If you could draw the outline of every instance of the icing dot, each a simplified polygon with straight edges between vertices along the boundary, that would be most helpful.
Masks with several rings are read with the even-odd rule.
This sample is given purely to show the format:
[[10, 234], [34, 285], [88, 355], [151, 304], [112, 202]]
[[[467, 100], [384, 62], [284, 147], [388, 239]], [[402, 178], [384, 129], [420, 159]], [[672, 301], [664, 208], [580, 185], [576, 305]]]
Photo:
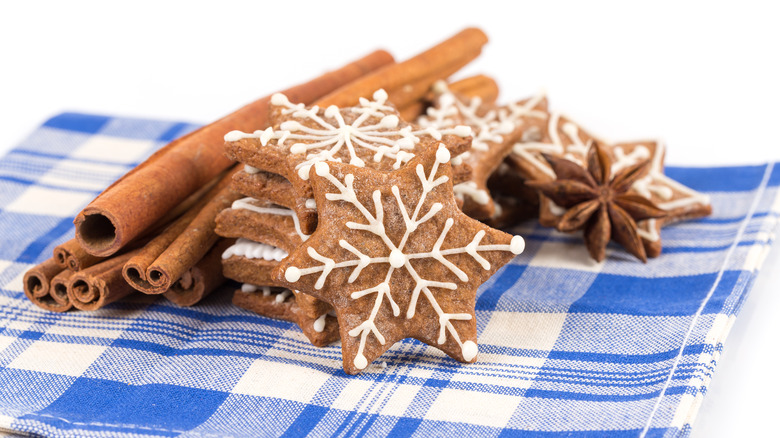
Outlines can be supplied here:
[[275, 93], [271, 98], [271, 103], [278, 106], [287, 104], [289, 101], [287, 97], [283, 94], [279, 93]]
[[249, 293], [256, 292], [258, 287], [252, 284], [244, 283], [241, 287], [241, 291], [247, 293]]
[[309, 209], [316, 209], [316, 202], [314, 199], [310, 198], [305, 201], [305, 207]]
[[339, 113], [339, 109], [336, 105], [332, 105], [328, 107], [324, 113], [325, 117], [332, 118], [336, 117], [334, 116]]
[[464, 360], [468, 361], [472, 361], [476, 357], [478, 352], [478, 348], [477, 344], [472, 341], [465, 341], [462, 346], [462, 353]]
[[388, 115], [384, 117], [383, 117], [380, 122], [380, 126], [384, 128], [394, 128], [398, 126], [399, 120], [398, 116], [394, 115]]
[[296, 121], [289, 120], [282, 122], [279, 126], [281, 130], [290, 131], [296, 131], [301, 128], [301, 124]]
[[356, 356], [353, 362], [356, 368], [363, 370], [367, 365], [367, 361], [365, 357], [361, 354]]
[[461, 137], [467, 137], [472, 135], [472, 128], [468, 126], [460, 125], [459, 125], [454, 128], [454, 134]]
[[245, 137], [245, 135], [242, 131], [234, 130], [229, 132], [224, 136], [224, 141], [229, 142], [239, 141], [240, 140]]
[[447, 148], [442, 145], [440, 145], [436, 153], [436, 158], [437, 162], [441, 163], [445, 163], [450, 161], [451, 155]]
[[408, 258], [399, 250], [395, 249], [390, 252], [389, 258], [389, 262], [391, 266], [395, 268], [399, 268], [403, 266]]
[[302, 154], [306, 152], [306, 145], [302, 143], [296, 143], [290, 147], [290, 153], [297, 154]]
[[296, 282], [300, 279], [301, 275], [300, 269], [296, 267], [290, 267], [286, 269], [285, 274], [285, 279], [289, 282]]
[[387, 92], [383, 89], [379, 89], [375, 91], [373, 95], [373, 99], [378, 102], [382, 103], [387, 100], [388, 96]]
[[523, 252], [525, 245], [524, 239], [520, 236], [516, 235], [512, 237], [510, 244], [510, 250], [513, 254], [517, 255]]
[[310, 171], [311, 167], [311, 165], [304, 165], [298, 169], [298, 173], [299, 177], [303, 180], [308, 180], [309, 178]]
[[328, 174], [329, 174], [329, 165], [325, 162], [318, 162], [314, 165], [315, 169], [315, 173], [319, 176], [324, 176]]
[[257, 168], [247, 164], [245, 164], [244, 167], [244, 171], [248, 174], [256, 174], [260, 172], [260, 169]]

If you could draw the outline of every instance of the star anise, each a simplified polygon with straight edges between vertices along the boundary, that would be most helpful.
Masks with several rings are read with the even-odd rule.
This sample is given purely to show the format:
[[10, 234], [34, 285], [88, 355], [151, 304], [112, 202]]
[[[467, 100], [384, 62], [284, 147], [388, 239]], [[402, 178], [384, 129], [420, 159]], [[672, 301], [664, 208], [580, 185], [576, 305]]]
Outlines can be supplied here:
[[554, 203], [566, 210], [556, 227], [559, 231], [567, 232], [583, 229], [586, 246], [591, 256], [599, 262], [605, 258], [606, 246], [610, 239], [620, 244], [630, 253], [646, 263], [647, 258], [642, 240], [638, 232], [637, 221], [665, 216], [666, 212], [660, 209], [647, 199], [637, 195], [629, 194], [632, 185], [648, 173], [650, 166], [650, 161], [643, 161], [620, 170], [612, 177], [612, 160], [605, 148], [595, 142], [590, 143], [587, 155], [587, 169], [565, 158], [545, 154], [544, 156], [556, 174], [557, 179], [550, 182], [531, 181], [526, 183], [551, 199]]

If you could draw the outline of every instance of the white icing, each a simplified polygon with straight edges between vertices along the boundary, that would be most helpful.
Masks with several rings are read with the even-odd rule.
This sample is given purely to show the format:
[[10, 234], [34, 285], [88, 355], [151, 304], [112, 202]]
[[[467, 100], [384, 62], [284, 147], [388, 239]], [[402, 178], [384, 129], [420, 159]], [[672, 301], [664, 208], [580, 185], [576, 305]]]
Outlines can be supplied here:
[[[474, 130], [471, 146], [474, 151], [488, 151], [491, 144], [496, 144], [504, 142], [504, 136], [513, 132], [523, 123], [525, 117], [535, 117], [546, 116], [544, 112], [532, 109], [542, 100], [543, 96], [538, 96], [523, 104], [513, 103], [499, 110], [488, 110], [482, 115], [477, 115], [482, 103], [480, 97], [475, 97], [466, 102], [462, 101], [450, 91], [444, 81], [438, 81], [432, 88], [437, 95], [437, 106], [428, 108], [427, 113], [418, 118], [417, 123], [422, 126], [442, 129], [456, 126], [461, 120]], [[466, 195], [479, 204], [484, 205], [491, 201], [488, 191], [478, 189], [474, 182], [460, 184], [455, 186], [455, 193], [462, 201]], [[469, 151], [451, 160], [453, 165], [459, 164], [468, 159]]]
[[292, 296], [292, 292], [288, 289], [278, 288], [273, 288], [270, 286], [260, 286], [252, 284], [247, 283], [243, 283], [241, 287], [241, 291], [247, 293], [255, 293], [260, 291], [264, 297], [268, 297], [272, 295], [272, 293], [275, 294], [274, 299], [274, 303], [281, 304], [279, 303], [284, 303], [286, 299]]
[[[393, 167], [398, 168], [413, 156], [411, 152], [422, 136], [430, 136], [439, 141], [443, 135], [449, 134], [465, 137], [471, 135], [471, 129], [464, 126], [457, 126], [440, 129], [429, 127], [423, 130], [413, 131], [411, 126], [399, 128], [400, 120], [394, 109], [386, 103], [388, 97], [386, 92], [380, 89], [375, 92], [372, 100], [361, 98], [358, 105], [345, 110], [359, 115], [351, 124], [347, 124], [339, 107], [329, 106], [322, 114], [319, 107], [306, 108], [303, 104], [292, 104], [285, 96], [278, 94], [271, 99], [272, 105], [283, 107], [282, 114], [289, 115], [294, 119], [304, 120], [318, 127], [308, 127], [296, 120], [287, 120], [281, 123], [278, 130], [268, 129], [249, 134], [238, 131], [232, 131], [225, 136], [226, 141], [235, 141], [245, 138], [259, 138], [263, 147], [273, 140], [279, 145], [284, 145], [290, 142], [290, 154], [305, 154], [305, 160], [296, 166], [299, 176], [306, 181], [309, 177], [310, 169], [315, 163], [325, 161], [342, 161], [337, 155], [343, 148], [349, 153], [349, 164], [361, 167], [365, 166], [364, 160], [358, 156], [357, 149], [364, 149], [372, 152], [374, 161], [388, 160], [393, 161]], [[376, 124], [363, 125], [369, 118], [380, 118]]]
[[456, 197], [461, 200], [464, 200], [465, 196], [469, 196], [474, 201], [479, 204], [484, 205], [488, 203], [491, 199], [489, 193], [485, 190], [479, 189], [474, 181], [468, 181], [466, 182], [460, 183], [453, 186], [453, 190]]
[[222, 255], [222, 259], [227, 259], [233, 256], [242, 256], [249, 259], [261, 259], [269, 261], [280, 261], [287, 256], [287, 252], [281, 249], [261, 243], [256, 242], [243, 238], [238, 238], [236, 242], [225, 250]]
[[321, 315], [315, 320], [313, 324], [313, 328], [316, 332], [320, 333], [324, 331], [326, 325], [326, 321], [328, 314], [326, 313]]
[[[664, 154], [664, 144], [660, 141], [656, 141], [656, 146], [651, 154], [650, 148], [642, 144], [637, 145], [627, 154], [623, 146], [615, 145], [611, 148], [615, 159], [610, 170], [613, 174], [649, 158], [651, 162], [650, 170], [646, 176], [636, 181], [632, 187], [633, 192], [647, 199], [653, 200], [657, 207], [667, 211], [679, 208], [686, 208], [709, 204], [709, 197], [695, 191], [664, 175], [661, 161]], [[512, 152], [554, 180], [556, 176], [546, 161], [542, 158], [541, 153], [546, 153], [558, 155], [584, 166], [587, 160], [587, 147], [580, 138], [578, 125], [568, 121], [561, 124], [561, 115], [557, 113], [550, 113], [547, 127], [551, 143], [540, 142], [542, 135], [530, 135], [514, 146]], [[638, 222], [640, 236], [648, 241], [654, 242], [660, 239], [655, 218]], [[550, 213], [556, 216], [565, 214], [565, 209], [550, 201], [547, 205]], [[568, 145], [564, 146], [559, 133], [563, 133], [568, 139]]]
[[403, 249], [414, 231], [422, 224], [430, 220], [442, 211], [442, 204], [433, 203], [426, 213], [422, 211], [427, 195], [449, 180], [446, 175], [436, 177], [440, 164], [449, 162], [450, 156], [445, 146], [440, 143], [432, 169], [426, 176], [423, 164], [418, 164], [415, 170], [422, 188], [422, 192], [412, 213], [407, 210], [397, 186], [392, 186], [391, 191], [395, 198], [405, 226], [405, 231], [397, 246], [387, 235], [384, 223], [384, 210], [379, 189], [373, 192], [372, 196], [374, 215], [358, 199], [354, 187], [354, 175], [346, 174], [342, 182], [330, 173], [330, 168], [324, 161], [315, 165], [316, 174], [328, 180], [336, 189], [337, 193], [325, 193], [328, 201], [342, 201], [355, 206], [367, 223], [346, 222], [346, 226], [353, 230], [360, 230], [373, 234], [381, 239], [387, 250], [386, 256], [370, 257], [344, 239], [339, 241], [340, 246], [356, 257], [338, 262], [318, 253], [312, 246], [307, 249], [308, 255], [320, 264], [308, 268], [288, 267], [285, 271], [286, 280], [294, 284], [303, 276], [319, 273], [314, 289], [321, 289], [330, 272], [336, 269], [353, 268], [347, 283], [356, 282], [365, 267], [374, 264], [389, 264], [385, 279], [374, 286], [351, 293], [351, 299], [358, 299], [372, 294], [376, 295], [373, 307], [367, 320], [349, 330], [348, 335], [361, 338], [353, 364], [360, 370], [367, 366], [367, 360], [363, 353], [368, 335], [373, 334], [379, 343], [384, 344], [386, 340], [375, 323], [375, 319], [386, 297], [395, 317], [399, 316], [401, 311], [391, 294], [391, 278], [395, 269], [405, 269], [415, 283], [405, 315], [408, 319], [415, 317], [419, 296], [423, 295], [438, 316], [439, 330], [438, 344], [445, 343], [448, 333], [457, 344], [461, 346], [463, 357], [476, 357], [476, 345], [470, 341], [462, 342], [451, 320], [469, 320], [473, 317], [467, 313], [447, 313], [440, 306], [431, 288], [457, 290], [457, 283], [425, 279], [409, 261], [423, 259], [439, 263], [455, 275], [459, 281], [466, 282], [469, 278], [466, 272], [445, 257], [456, 254], [467, 254], [487, 271], [491, 264], [479, 253], [487, 251], [507, 251], [518, 255], [524, 248], [523, 238], [514, 236], [509, 244], [482, 245], [481, 241], [485, 234], [484, 229], [477, 232], [470, 243], [463, 247], [441, 249], [454, 220], [447, 218], [439, 236], [429, 252], [407, 253]]
[[285, 289], [280, 292], [280, 293], [276, 294], [275, 299], [275, 303], [283, 303], [286, 299], [292, 295], [292, 293], [289, 289]]
[[245, 163], [244, 168], [245, 173], [250, 174], [256, 174], [260, 172], [260, 169], [247, 164], [246, 165]]
[[236, 209], [244, 209], [263, 214], [268, 214], [286, 216], [292, 217], [296, 232], [303, 241], [306, 241], [310, 236], [303, 233], [301, 229], [299, 220], [295, 212], [289, 209], [281, 207], [261, 207], [253, 204], [252, 202], [257, 200], [251, 197], [247, 197], [235, 201], [232, 203], [231, 208]]
[[316, 202], [314, 199], [310, 198], [305, 200], [305, 207], [309, 209], [316, 209]]

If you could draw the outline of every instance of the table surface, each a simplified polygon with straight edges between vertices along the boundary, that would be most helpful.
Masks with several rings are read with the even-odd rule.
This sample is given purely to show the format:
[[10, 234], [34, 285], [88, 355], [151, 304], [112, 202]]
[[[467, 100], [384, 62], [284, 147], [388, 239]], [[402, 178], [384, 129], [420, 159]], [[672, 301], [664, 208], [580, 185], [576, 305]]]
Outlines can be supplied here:
[[[471, 24], [485, 29], [491, 40], [481, 57], [457, 76], [485, 73], [499, 80], [502, 101], [516, 100], [545, 90], [553, 108], [562, 111], [596, 134], [609, 139], [663, 138], [668, 144], [667, 164], [713, 166], [780, 161], [776, 127], [780, 112], [780, 62], [775, 54], [780, 30], [775, 24], [780, 7], [740, 2], [739, 7], [716, 7], [708, 3], [654, 3], [650, 6], [634, 6], [616, 2], [542, 4], [538, 2], [475, 10], [471, 2], [428, 3], [397, 1], [387, 10], [373, 10], [362, 2], [343, 2], [339, 11], [329, 10], [328, 2], [296, 2], [296, 7], [226, 1], [219, 6], [139, 1], [123, 5], [80, 1], [66, 3], [44, 2], [0, 6], [0, 97], [0, 154], [6, 152], [48, 117], [65, 110], [207, 123], [256, 98], [301, 81], [381, 47], [402, 60]], [[776, 347], [780, 342], [780, 323], [775, 313], [780, 311], [780, 249], [774, 246], [732, 330], [693, 429], [693, 436], [750, 436], [775, 427], [772, 395], [780, 392], [780, 378], [774, 369], [780, 355]]]

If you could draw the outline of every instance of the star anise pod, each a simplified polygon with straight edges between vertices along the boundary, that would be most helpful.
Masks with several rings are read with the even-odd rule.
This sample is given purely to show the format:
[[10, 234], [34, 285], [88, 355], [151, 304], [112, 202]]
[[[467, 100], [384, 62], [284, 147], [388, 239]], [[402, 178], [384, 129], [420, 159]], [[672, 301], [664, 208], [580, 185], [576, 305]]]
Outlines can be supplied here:
[[642, 240], [638, 233], [637, 221], [665, 216], [666, 212], [660, 209], [649, 200], [637, 195], [629, 194], [630, 187], [649, 172], [650, 161], [643, 161], [618, 171], [616, 175], [611, 175], [612, 160], [605, 148], [595, 142], [590, 143], [587, 158], [587, 169], [574, 162], [564, 158], [545, 154], [544, 158], [548, 161], [556, 175], [557, 179], [550, 182], [531, 181], [526, 183], [551, 199], [554, 203], [566, 210], [556, 227], [559, 231], [567, 232], [583, 229], [586, 246], [591, 256], [598, 261], [605, 259], [605, 250], [610, 239], [620, 244], [630, 253], [646, 263], [647, 258]]

